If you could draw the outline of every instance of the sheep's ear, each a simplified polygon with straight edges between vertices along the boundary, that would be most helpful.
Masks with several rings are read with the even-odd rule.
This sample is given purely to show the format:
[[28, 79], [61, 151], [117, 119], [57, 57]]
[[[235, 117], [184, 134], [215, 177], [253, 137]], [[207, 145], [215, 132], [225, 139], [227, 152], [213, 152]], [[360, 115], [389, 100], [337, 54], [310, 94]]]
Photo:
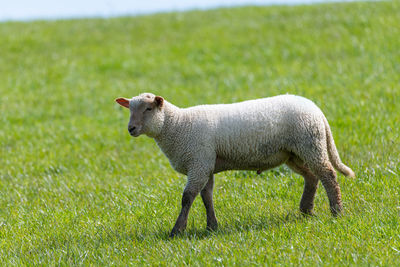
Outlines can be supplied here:
[[126, 108], [129, 108], [129, 99], [120, 97], [120, 98], [115, 99], [116, 102], [122, 106]]
[[155, 96], [155, 100], [154, 101], [157, 106], [161, 108], [163, 106], [164, 100], [161, 96]]

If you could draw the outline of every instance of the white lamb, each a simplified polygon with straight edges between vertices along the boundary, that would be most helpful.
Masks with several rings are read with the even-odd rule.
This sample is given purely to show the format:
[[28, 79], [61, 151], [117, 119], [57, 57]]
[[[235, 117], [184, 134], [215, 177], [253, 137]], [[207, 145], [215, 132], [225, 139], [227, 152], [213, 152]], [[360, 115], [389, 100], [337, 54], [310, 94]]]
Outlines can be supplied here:
[[153, 138], [167, 157], [175, 170], [187, 176], [187, 184], [184, 190], [182, 200], [182, 208], [170, 236], [174, 236], [185, 229], [190, 207], [200, 191], [207, 212], [207, 228], [214, 230], [218, 225], [214, 210], [212, 195], [215, 173], [227, 170], [254, 170], [259, 173], [265, 170], [276, 167], [284, 163], [295, 172], [303, 176], [305, 180], [304, 190], [300, 204], [300, 211], [306, 214], [312, 214], [318, 181], [321, 180], [329, 199], [332, 215], [338, 215], [342, 209], [341, 194], [334, 167], [344, 175], [354, 177], [354, 172], [341, 162], [327, 121], [320, 109], [311, 101], [302, 97], [291, 95], [283, 95], [231, 104], [203, 105], [186, 108], [179, 108], [160, 97], [149, 93], [144, 93], [131, 99], [117, 98], [116, 102], [129, 109], [131, 114], [128, 129], [131, 135], [135, 137], [144, 134]]

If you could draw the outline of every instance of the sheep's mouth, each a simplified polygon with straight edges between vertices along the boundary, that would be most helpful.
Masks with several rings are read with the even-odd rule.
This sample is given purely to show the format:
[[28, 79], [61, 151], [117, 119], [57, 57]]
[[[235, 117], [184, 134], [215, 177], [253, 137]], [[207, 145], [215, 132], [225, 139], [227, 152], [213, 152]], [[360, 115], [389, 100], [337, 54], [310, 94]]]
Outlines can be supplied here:
[[130, 135], [133, 137], [137, 137], [141, 134], [138, 132], [130, 132]]

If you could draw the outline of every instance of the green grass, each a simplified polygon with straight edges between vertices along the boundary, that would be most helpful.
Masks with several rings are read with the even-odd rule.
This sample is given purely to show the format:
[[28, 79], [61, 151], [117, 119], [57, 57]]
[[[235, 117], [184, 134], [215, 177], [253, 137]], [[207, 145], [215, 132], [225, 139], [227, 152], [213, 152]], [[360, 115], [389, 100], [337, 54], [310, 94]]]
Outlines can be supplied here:
[[[400, 114], [400, 2], [369, 2], [304, 6], [248, 7], [122, 18], [0, 23], [0, 265], [124, 265], [128, 264], [173, 265], [371, 265], [395, 266], [400, 264], [400, 153], [399, 136]], [[345, 212], [342, 218], [331, 217], [325, 192], [320, 186], [316, 199], [315, 217], [305, 219], [298, 210], [303, 184], [302, 178], [282, 167], [258, 176], [253, 172], [225, 172], [216, 176], [215, 203], [220, 229], [211, 233], [206, 231], [205, 210], [200, 198], [196, 199], [189, 216], [187, 232], [171, 241], [168, 236], [178, 214], [185, 177], [175, 172], [152, 140], [143, 136], [133, 140], [127, 132], [128, 112], [113, 102], [117, 96], [131, 97], [142, 92], [153, 92], [182, 107], [206, 103], [226, 103], [287, 93], [298, 94], [309, 98], [319, 105], [329, 120], [342, 160], [357, 173], [356, 180], [338, 176], [342, 190]]]

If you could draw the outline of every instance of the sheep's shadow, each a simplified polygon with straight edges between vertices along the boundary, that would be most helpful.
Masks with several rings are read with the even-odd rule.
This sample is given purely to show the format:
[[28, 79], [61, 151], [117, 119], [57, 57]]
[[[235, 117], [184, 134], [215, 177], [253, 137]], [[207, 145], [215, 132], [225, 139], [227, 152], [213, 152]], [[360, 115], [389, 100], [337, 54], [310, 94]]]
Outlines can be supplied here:
[[201, 228], [193, 226], [191, 228], [190, 226], [183, 232], [172, 238], [169, 236], [170, 232], [163, 229], [154, 232], [149, 234], [153, 236], [158, 236], [162, 240], [166, 241], [176, 239], [190, 239], [188, 240], [197, 239], [205, 239], [213, 236], [230, 235], [241, 232], [256, 231], [269, 230], [267, 229], [283, 227], [286, 225], [311, 220], [317, 216], [314, 216], [301, 214], [300, 212], [294, 213], [295, 212], [284, 215], [280, 214], [267, 214], [260, 217], [254, 218], [249, 218], [245, 220], [237, 220], [232, 224], [226, 225], [222, 223], [217, 230], [213, 231], [205, 228]]

